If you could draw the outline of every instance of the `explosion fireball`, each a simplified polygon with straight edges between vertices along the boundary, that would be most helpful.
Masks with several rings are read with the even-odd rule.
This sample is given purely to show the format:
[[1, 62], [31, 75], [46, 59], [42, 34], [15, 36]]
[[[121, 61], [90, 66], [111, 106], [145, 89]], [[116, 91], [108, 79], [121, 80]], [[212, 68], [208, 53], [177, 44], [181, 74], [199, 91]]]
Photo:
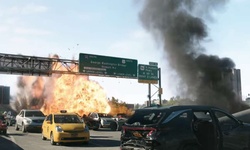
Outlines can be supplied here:
[[[50, 113], [58, 112], [61, 110], [66, 110], [69, 112], [73, 112], [77, 113], [81, 116], [90, 112], [97, 112], [110, 113], [111, 109], [107, 99], [106, 94], [104, 90], [97, 82], [90, 80], [88, 76], [83, 75], [61, 74], [53, 74], [52, 77], [20, 76], [18, 80], [18, 92], [14, 99], [15, 100], [12, 106], [12, 108], [18, 112], [22, 109], [39, 109], [46, 115]], [[72, 68], [78, 69], [78, 67], [72, 66]], [[54, 57], [59, 57], [55, 55]], [[54, 64], [55, 66], [58, 64]]]

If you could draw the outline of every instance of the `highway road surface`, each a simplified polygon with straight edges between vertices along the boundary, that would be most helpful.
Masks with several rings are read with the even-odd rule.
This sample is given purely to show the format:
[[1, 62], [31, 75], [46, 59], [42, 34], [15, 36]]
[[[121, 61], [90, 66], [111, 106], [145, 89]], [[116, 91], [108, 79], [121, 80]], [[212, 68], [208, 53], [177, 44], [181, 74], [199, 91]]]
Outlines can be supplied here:
[[103, 129], [103, 130], [96, 131], [90, 130], [90, 135], [91, 135], [89, 144], [85, 145], [86, 144], [77, 144], [73, 143], [71, 144], [55, 145], [51, 145], [49, 140], [43, 141], [41, 137], [41, 133], [23, 133], [20, 131], [15, 131], [14, 127], [9, 127], [8, 129], [8, 133], [9, 134], [5, 135], [0, 134], [0, 150], [72, 150], [82, 149], [87, 150], [119, 150], [120, 138], [120, 131], [111, 131]]

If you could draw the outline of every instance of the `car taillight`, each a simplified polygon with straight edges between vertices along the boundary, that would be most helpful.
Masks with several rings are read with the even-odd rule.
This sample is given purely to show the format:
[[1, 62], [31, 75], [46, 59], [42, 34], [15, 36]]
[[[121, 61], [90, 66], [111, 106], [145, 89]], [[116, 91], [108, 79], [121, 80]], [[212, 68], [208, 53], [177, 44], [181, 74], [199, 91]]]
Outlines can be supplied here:
[[150, 139], [155, 137], [155, 136], [157, 132], [157, 130], [156, 129], [152, 129], [147, 135], [147, 138], [151, 138]]
[[126, 130], [124, 129], [126, 128], [122, 128], [121, 133], [123, 135], [125, 135]]

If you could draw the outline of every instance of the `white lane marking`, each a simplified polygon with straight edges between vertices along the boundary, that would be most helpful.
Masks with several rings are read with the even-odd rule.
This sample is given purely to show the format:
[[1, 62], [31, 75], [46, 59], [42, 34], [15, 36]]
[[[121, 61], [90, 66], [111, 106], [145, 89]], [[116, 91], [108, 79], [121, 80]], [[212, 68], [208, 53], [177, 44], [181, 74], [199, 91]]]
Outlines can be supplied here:
[[[9, 135], [9, 136], [14, 144], [16, 144], [16, 142], [13, 136]], [[10, 133], [7, 129], [7, 134], [9, 134]]]

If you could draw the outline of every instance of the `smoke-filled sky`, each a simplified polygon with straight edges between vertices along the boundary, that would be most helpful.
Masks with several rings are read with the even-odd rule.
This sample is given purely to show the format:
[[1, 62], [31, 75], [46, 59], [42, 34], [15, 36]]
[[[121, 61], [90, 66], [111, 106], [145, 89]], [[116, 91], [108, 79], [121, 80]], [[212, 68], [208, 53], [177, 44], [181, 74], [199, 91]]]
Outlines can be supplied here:
[[[168, 99], [185, 91], [178, 89], [183, 89], [179, 83], [182, 82], [189, 84], [194, 83], [198, 85], [192, 84], [187, 91], [195, 91], [199, 86], [194, 77], [198, 72], [203, 76], [206, 69], [206, 61], [202, 61], [212, 54], [211, 59], [225, 62], [231, 67], [235, 66], [236, 68], [241, 69], [242, 87], [242, 94], [244, 99], [250, 91], [249, 79], [250, 73], [248, 65], [249, 59], [250, 36], [249, 31], [250, 22], [248, 18], [249, 11], [248, 7], [250, 2], [246, 0], [232, 0], [227, 2], [220, 0], [212, 0], [207, 3], [204, 0], [197, 4], [190, 4], [191, 0], [176, 0], [171, 4], [167, 4], [169, 0], [152, 1], [147, 5], [146, 1], [141, 0], [137, 1], [132, 0], [126, 1], [106, 0], [100, 1], [96, 0], [88, 1], [61, 1], [57, 0], [53, 1], [46, 0], [40, 1], [23, 0], [25, 1], [11, 0], [13, 1], [0, 1], [0, 53], [6, 53], [48, 57], [51, 54], [57, 54], [62, 58], [66, 59], [77, 58], [79, 53], [86, 53], [118, 57], [137, 59], [139, 64], [147, 64], [150, 62], [158, 62], [158, 66], [162, 68], [162, 75], [163, 99]], [[147, 84], [139, 84], [137, 80], [99, 77], [89, 77], [92, 79], [98, 81], [107, 93], [109, 97], [113, 96], [128, 103], [142, 103], [147, 100], [148, 90]], [[0, 85], [11, 86], [11, 94], [15, 94], [18, 76], [14, 75], [0, 75]], [[175, 81], [171, 78], [175, 73], [176, 70], [183, 79]], [[152, 90], [152, 95], [157, 90], [153, 85]], [[157, 93], [152, 98], [157, 98]], [[220, 59], [227, 57], [231, 59]], [[199, 54], [206, 54], [199, 57]], [[186, 30], [190, 32], [181, 32]], [[205, 76], [211, 78], [211, 76]]]

